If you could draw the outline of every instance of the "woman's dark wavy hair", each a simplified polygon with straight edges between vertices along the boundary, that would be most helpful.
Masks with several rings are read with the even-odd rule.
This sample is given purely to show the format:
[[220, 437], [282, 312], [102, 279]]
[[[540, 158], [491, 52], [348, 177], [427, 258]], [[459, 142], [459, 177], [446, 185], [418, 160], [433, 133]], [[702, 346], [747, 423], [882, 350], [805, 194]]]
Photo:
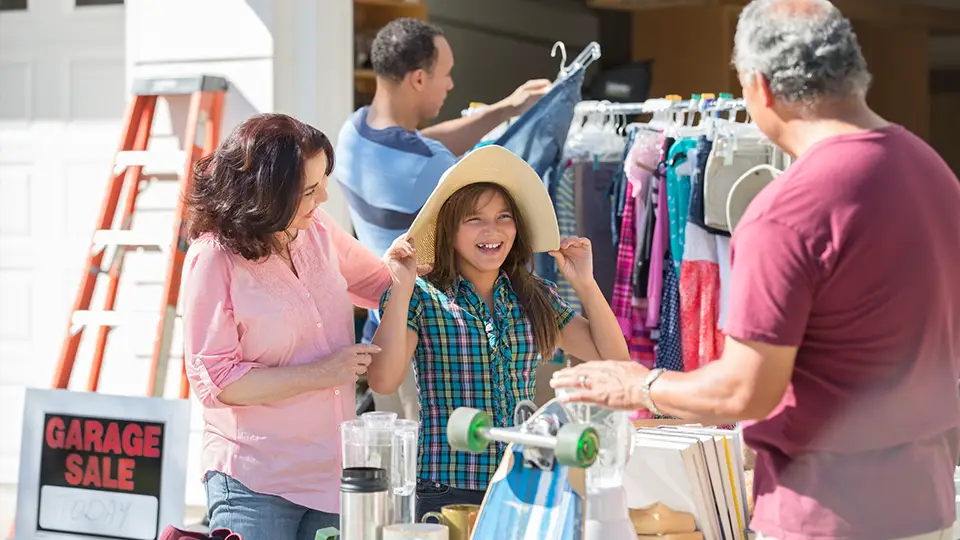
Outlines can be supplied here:
[[334, 150], [326, 135], [314, 127], [283, 114], [259, 114], [238, 125], [213, 153], [199, 160], [195, 168], [192, 188], [185, 198], [189, 217], [189, 234], [191, 241], [204, 233], [213, 233], [223, 247], [249, 260], [259, 260], [282, 249], [275, 233], [286, 230], [295, 217], [303, 196], [304, 162], [322, 152], [326, 158], [326, 175], [330, 174], [334, 166]]

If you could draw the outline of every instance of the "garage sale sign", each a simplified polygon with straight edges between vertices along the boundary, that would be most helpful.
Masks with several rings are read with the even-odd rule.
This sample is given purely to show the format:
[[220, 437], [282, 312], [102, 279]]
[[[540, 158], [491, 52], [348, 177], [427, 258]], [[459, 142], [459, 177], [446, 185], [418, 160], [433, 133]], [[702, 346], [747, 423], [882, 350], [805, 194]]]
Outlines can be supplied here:
[[25, 407], [15, 540], [86, 538], [130, 540], [154, 540], [167, 525], [182, 525], [189, 429], [189, 405], [188, 401], [115, 396], [60, 390], [28, 390]]

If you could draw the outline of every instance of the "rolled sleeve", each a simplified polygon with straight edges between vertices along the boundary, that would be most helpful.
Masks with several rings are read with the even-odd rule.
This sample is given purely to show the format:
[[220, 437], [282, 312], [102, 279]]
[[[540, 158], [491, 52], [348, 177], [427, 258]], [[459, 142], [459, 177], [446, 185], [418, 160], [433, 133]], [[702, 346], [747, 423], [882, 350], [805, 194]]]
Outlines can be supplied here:
[[353, 303], [358, 306], [368, 309], [377, 309], [378, 301], [391, 282], [389, 271], [384, 261], [337, 225], [328, 217], [319, 210], [315, 216], [322, 221], [324, 227], [329, 233], [336, 250], [340, 270], [347, 283], [347, 291]]
[[220, 408], [231, 407], [218, 400], [223, 389], [253, 369], [265, 366], [258, 363], [243, 360], [238, 331], [230, 298], [230, 288], [233, 264], [230, 255], [211, 242], [202, 241], [192, 246], [185, 262], [184, 277], [183, 318], [186, 371], [191, 387], [203, 406], [210, 408]]
[[543, 285], [547, 292], [554, 310], [558, 329], [562, 331], [574, 318], [576, 313], [565, 300], [561, 298], [558, 292], [557, 285], [551, 281], [543, 279]]
[[782, 224], [768, 220], [752, 222], [737, 229], [732, 240], [730, 305], [724, 331], [733, 338], [783, 346], [799, 346], [803, 339], [822, 272], [822, 264], [798, 232]]

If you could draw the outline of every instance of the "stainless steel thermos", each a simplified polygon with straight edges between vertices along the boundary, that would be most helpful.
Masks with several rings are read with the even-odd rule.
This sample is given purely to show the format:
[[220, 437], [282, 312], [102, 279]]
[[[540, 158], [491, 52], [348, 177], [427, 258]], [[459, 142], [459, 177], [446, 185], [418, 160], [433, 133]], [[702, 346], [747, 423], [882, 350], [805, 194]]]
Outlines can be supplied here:
[[341, 504], [340, 523], [340, 540], [381, 540], [383, 527], [388, 524], [387, 519], [390, 501], [389, 492], [389, 479], [384, 468], [355, 467], [342, 469], [340, 489]]

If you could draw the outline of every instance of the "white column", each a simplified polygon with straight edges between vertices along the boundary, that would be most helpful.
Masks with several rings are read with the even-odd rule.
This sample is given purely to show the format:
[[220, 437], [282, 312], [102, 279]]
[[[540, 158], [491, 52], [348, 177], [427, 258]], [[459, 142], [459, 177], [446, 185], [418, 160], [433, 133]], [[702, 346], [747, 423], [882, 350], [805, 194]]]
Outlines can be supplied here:
[[[320, 129], [336, 144], [337, 136], [342, 125], [353, 109], [353, 0], [283, 0], [278, 3], [278, 19], [287, 31], [275, 35], [275, 80], [276, 110], [290, 114]], [[328, 185], [329, 199], [323, 208], [343, 226], [351, 231], [347, 203], [335, 181]]]

